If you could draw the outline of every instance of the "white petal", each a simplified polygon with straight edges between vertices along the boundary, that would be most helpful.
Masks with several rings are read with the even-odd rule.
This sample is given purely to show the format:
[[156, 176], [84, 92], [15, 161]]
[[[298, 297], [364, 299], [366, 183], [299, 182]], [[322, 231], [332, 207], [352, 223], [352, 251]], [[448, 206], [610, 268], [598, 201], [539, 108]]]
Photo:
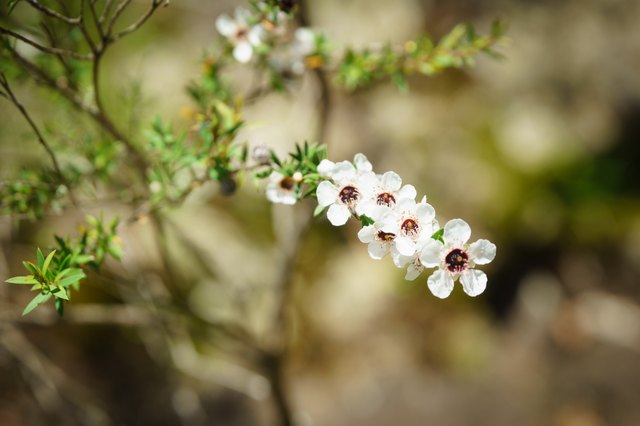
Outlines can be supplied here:
[[415, 199], [417, 195], [417, 191], [413, 185], [405, 185], [399, 190], [398, 194], [398, 198], [407, 198], [412, 200], [416, 200]]
[[252, 16], [252, 12], [247, 9], [242, 7], [237, 7], [235, 10], [235, 18], [237, 22], [245, 24], [248, 23]]
[[390, 172], [386, 172], [382, 175], [381, 182], [381, 186], [387, 191], [394, 191], [394, 192], [399, 190], [402, 184], [402, 180], [400, 176], [396, 173], [392, 171], [388, 171]]
[[477, 264], [483, 265], [491, 262], [495, 258], [496, 254], [496, 245], [489, 241], [485, 239], [480, 239], [470, 245], [469, 249], [469, 253], [473, 262]]
[[333, 169], [331, 176], [336, 182], [341, 182], [345, 183], [355, 178], [356, 172], [354, 165], [347, 161], [341, 161], [343, 162], [336, 163]]
[[296, 204], [297, 200], [297, 198], [294, 193], [293, 191], [281, 191], [280, 198], [279, 202], [286, 205], [292, 205]]
[[301, 27], [296, 30], [294, 35], [296, 43], [295, 42], [294, 47], [298, 54], [305, 56], [311, 54], [315, 50], [316, 46], [315, 36], [314, 32], [307, 28]]
[[266, 34], [266, 32], [262, 26], [257, 25], [253, 27], [249, 31], [248, 35], [248, 39], [249, 43], [253, 46], [258, 46], [263, 43], [262, 42], [263, 39]]
[[415, 262], [416, 259], [415, 256], [405, 256], [399, 253], [395, 245], [392, 245], [390, 250], [392, 258], [394, 265], [398, 268], [403, 268], [409, 264]]
[[388, 252], [388, 245], [382, 243], [378, 241], [373, 241], [368, 246], [368, 252], [371, 258], [378, 260], [383, 258]]
[[323, 159], [320, 163], [317, 168], [317, 170], [320, 175], [330, 177], [332, 172], [335, 167], [335, 163], [329, 160], [325, 159]]
[[231, 37], [235, 35], [237, 31], [237, 25], [235, 21], [226, 14], [221, 14], [216, 20], [216, 28], [220, 34], [226, 37]]
[[471, 234], [471, 230], [469, 226], [466, 222], [461, 219], [453, 219], [448, 221], [444, 228], [443, 241], [444, 239], [445, 244], [453, 246], [461, 246], [467, 242]]
[[319, 205], [325, 207], [336, 202], [338, 194], [338, 190], [331, 182], [327, 181], [323, 181], [317, 186], [316, 194]]
[[333, 226], [341, 226], [346, 223], [350, 216], [350, 212], [348, 208], [344, 205], [340, 204], [332, 204], [327, 213], [327, 217]]
[[406, 256], [412, 256], [415, 252], [415, 244], [410, 238], [401, 235], [394, 240], [395, 246], [400, 254]]
[[445, 271], [438, 269], [432, 273], [428, 279], [427, 283], [430, 290], [436, 297], [443, 299], [449, 296], [452, 291], [454, 286], [454, 282], [450, 274]]
[[272, 186], [268, 186], [266, 189], [266, 197], [270, 202], [274, 203], [278, 203], [279, 201], [279, 196], [277, 188]]
[[487, 281], [487, 277], [485, 273], [481, 271], [473, 269], [470, 269], [463, 272], [460, 277], [460, 282], [462, 283], [463, 289], [468, 295], [473, 297], [477, 296], [482, 293], [486, 289]]
[[412, 263], [408, 266], [407, 271], [405, 276], [405, 280], [413, 281], [414, 280], [421, 274], [424, 269], [424, 267], [420, 266], [419, 267]]
[[442, 259], [443, 244], [436, 240], [430, 238], [430, 241], [426, 242], [420, 254], [420, 261], [424, 266], [429, 267], [436, 267], [441, 263]]
[[413, 210], [416, 206], [415, 200], [407, 198], [403, 198], [397, 201], [396, 208], [399, 211], [407, 211], [412, 212]]
[[359, 153], [354, 156], [354, 163], [356, 168], [358, 172], [369, 172], [373, 170], [372, 165], [364, 154]]
[[364, 243], [369, 243], [375, 240], [375, 235], [377, 231], [374, 225], [370, 225], [363, 227], [357, 234], [360, 241]]
[[253, 54], [253, 49], [251, 45], [247, 42], [239, 42], [233, 50], [233, 55], [236, 60], [241, 63], [246, 63], [250, 61]]
[[421, 224], [427, 224], [431, 225], [431, 223], [435, 217], [435, 210], [430, 204], [426, 203], [419, 203], [416, 208], [416, 215], [419, 219]]

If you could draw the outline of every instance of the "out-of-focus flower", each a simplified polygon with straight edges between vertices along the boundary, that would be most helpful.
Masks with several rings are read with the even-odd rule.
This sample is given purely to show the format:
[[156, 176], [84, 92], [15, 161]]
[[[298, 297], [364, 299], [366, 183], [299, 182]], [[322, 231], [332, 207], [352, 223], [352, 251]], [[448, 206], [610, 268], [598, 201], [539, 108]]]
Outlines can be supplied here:
[[448, 221], [444, 228], [443, 238], [444, 244], [439, 241], [432, 239], [426, 243], [419, 256], [420, 263], [426, 267], [438, 267], [428, 279], [428, 287], [436, 297], [445, 298], [452, 292], [455, 280], [459, 278], [465, 292], [470, 296], [474, 297], [480, 294], [486, 289], [487, 277], [485, 273], [479, 270], [475, 269], [475, 265], [483, 265], [492, 261], [496, 254], [496, 246], [488, 240], [481, 239], [471, 244], [467, 244], [471, 234], [471, 230], [468, 224], [459, 218]]
[[298, 199], [297, 192], [298, 183], [302, 180], [302, 174], [299, 172], [295, 172], [293, 176], [286, 176], [274, 170], [269, 177], [269, 181], [266, 188], [266, 198], [273, 203], [279, 203], [288, 205], [292, 205], [296, 203]]
[[233, 53], [234, 58], [239, 62], [246, 63], [250, 61], [253, 55], [254, 48], [260, 45], [264, 36], [265, 30], [262, 25], [255, 25], [251, 23], [253, 18], [251, 12], [246, 9], [238, 7], [235, 11], [235, 15], [233, 19], [229, 15], [223, 14], [218, 17], [216, 21], [216, 27], [220, 34], [226, 37], [230, 43], [234, 46]]

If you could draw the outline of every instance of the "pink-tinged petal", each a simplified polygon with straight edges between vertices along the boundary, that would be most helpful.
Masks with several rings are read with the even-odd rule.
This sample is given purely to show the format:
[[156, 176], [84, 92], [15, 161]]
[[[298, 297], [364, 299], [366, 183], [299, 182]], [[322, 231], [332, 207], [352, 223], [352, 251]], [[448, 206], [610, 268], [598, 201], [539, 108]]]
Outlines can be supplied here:
[[466, 222], [461, 219], [453, 219], [448, 221], [444, 228], [443, 241], [444, 239], [445, 244], [453, 246], [461, 246], [465, 244], [469, 239], [471, 234], [471, 230], [469, 226]]
[[405, 198], [413, 200], [415, 200], [416, 196], [417, 196], [417, 192], [414, 186], [412, 185], [405, 185], [399, 190], [398, 194], [398, 198]]
[[477, 296], [482, 293], [486, 289], [487, 281], [487, 277], [485, 273], [481, 271], [474, 269], [469, 269], [462, 272], [460, 277], [460, 281], [463, 287], [463, 289], [468, 295], [473, 297]]
[[482, 265], [490, 263], [494, 259], [496, 255], [496, 245], [489, 241], [485, 239], [480, 239], [470, 245], [469, 249], [469, 253], [472, 261], [477, 264]]
[[216, 20], [215, 24], [217, 29], [220, 34], [226, 37], [233, 37], [237, 32], [238, 27], [235, 21], [226, 14], [221, 14]]
[[422, 264], [427, 267], [434, 267], [439, 266], [443, 259], [443, 244], [436, 240], [430, 239], [430, 241], [427, 241], [422, 249], [419, 257]]
[[409, 238], [405, 236], [401, 235], [394, 239], [395, 246], [398, 251], [401, 255], [408, 256], [412, 256], [415, 252], [415, 243]]
[[318, 186], [316, 192], [317, 199], [320, 206], [325, 207], [334, 203], [337, 201], [338, 194], [338, 190], [331, 182], [327, 181], [322, 181]]
[[364, 243], [370, 243], [375, 240], [375, 235], [377, 231], [374, 225], [369, 225], [360, 229], [360, 230], [357, 235], [358, 235], [359, 240]]
[[368, 246], [368, 252], [371, 258], [377, 260], [382, 259], [388, 252], [388, 245], [382, 243], [378, 241], [373, 241]]
[[429, 288], [433, 295], [439, 298], [443, 299], [449, 296], [452, 291], [454, 286], [454, 282], [450, 274], [445, 271], [438, 269], [432, 273], [428, 279], [427, 284]]
[[349, 209], [345, 205], [339, 204], [332, 204], [327, 212], [327, 217], [331, 224], [335, 226], [341, 226], [345, 224], [348, 220], [351, 215]]
[[407, 271], [405, 276], [405, 280], [413, 281], [414, 280], [419, 277], [419, 275], [423, 272], [424, 268], [425, 267], [419, 266], [414, 265], [413, 263], [408, 266]]
[[431, 225], [431, 223], [435, 217], [435, 210], [430, 204], [426, 203], [417, 204], [416, 211], [416, 215], [420, 221], [421, 224], [427, 224]]
[[325, 159], [323, 159], [320, 163], [317, 168], [317, 170], [320, 175], [330, 177], [335, 167], [335, 163], [329, 160]]
[[402, 184], [402, 180], [400, 176], [396, 173], [392, 171], [388, 171], [383, 174], [381, 178], [381, 185], [384, 190], [389, 191], [393, 191], [393, 192], [397, 191], [401, 188]]
[[251, 45], [247, 42], [239, 42], [233, 50], [233, 55], [236, 60], [241, 63], [247, 63], [251, 60], [253, 53], [253, 49]]

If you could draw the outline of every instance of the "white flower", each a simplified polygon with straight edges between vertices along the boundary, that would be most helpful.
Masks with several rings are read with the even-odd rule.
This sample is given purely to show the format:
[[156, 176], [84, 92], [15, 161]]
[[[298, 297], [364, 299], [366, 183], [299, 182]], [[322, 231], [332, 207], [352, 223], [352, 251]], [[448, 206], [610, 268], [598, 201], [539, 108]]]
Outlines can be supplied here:
[[480, 294], [486, 289], [487, 277], [484, 272], [474, 269], [475, 265], [483, 265], [492, 261], [496, 254], [496, 246], [488, 240], [481, 239], [471, 244], [467, 244], [471, 234], [471, 230], [468, 224], [459, 218], [448, 221], [444, 228], [443, 238], [444, 244], [436, 240], [429, 241], [422, 250], [419, 259], [423, 266], [430, 267], [438, 267], [428, 279], [428, 287], [436, 297], [445, 298], [452, 292], [455, 280], [459, 278], [465, 292], [470, 296], [474, 297]]
[[416, 203], [412, 198], [403, 198], [398, 201], [393, 210], [393, 214], [385, 219], [382, 229], [385, 232], [395, 234], [394, 246], [397, 254], [392, 253], [394, 256], [394, 262], [398, 265], [397, 258], [401, 256], [410, 257], [414, 256], [417, 252], [419, 247], [419, 243], [424, 236], [431, 236], [435, 230], [435, 210], [430, 204], [426, 203], [426, 197], [424, 197], [420, 203]]
[[302, 174], [299, 172], [295, 172], [293, 176], [286, 176], [274, 170], [269, 177], [269, 181], [266, 188], [266, 198], [273, 203], [279, 203], [288, 205], [292, 205], [296, 203], [298, 198], [297, 195], [297, 188], [298, 184], [302, 179]]
[[216, 27], [220, 34], [226, 37], [234, 47], [233, 52], [233, 56], [238, 62], [245, 63], [249, 62], [253, 55], [253, 51], [255, 47], [260, 45], [265, 32], [264, 28], [260, 25], [252, 25], [251, 22], [252, 17], [251, 13], [246, 9], [238, 7], [235, 11], [235, 19], [224, 14], [218, 17], [216, 21]]
[[347, 162], [333, 163], [327, 160], [320, 163], [317, 170], [320, 174], [331, 178], [335, 182], [324, 181], [319, 184], [316, 193], [319, 205], [323, 207], [329, 206], [327, 217], [334, 226], [340, 226], [345, 224], [353, 212], [360, 214], [358, 206], [363, 194], [371, 191], [376, 181], [375, 175], [372, 171], [372, 165], [363, 154], [355, 154], [354, 163]]
[[358, 237], [361, 242], [368, 244], [368, 252], [371, 258], [378, 260], [383, 258], [389, 251], [392, 246], [396, 236], [394, 234], [385, 232], [382, 230], [382, 226], [386, 217], [392, 214], [391, 209], [387, 206], [374, 206], [376, 207], [369, 212], [369, 217], [374, 220], [373, 224], [365, 226], [358, 232]]
[[415, 200], [416, 194], [415, 188], [411, 185], [402, 186], [402, 179], [397, 173], [390, 171], [380, 176], [377, 176], [377, 181], [372, 191], [365, 200], [363, 198], [361, 209], [368, 217], [370, 213], [377, 205], [384, 205], [392, 208], [403, 199]]

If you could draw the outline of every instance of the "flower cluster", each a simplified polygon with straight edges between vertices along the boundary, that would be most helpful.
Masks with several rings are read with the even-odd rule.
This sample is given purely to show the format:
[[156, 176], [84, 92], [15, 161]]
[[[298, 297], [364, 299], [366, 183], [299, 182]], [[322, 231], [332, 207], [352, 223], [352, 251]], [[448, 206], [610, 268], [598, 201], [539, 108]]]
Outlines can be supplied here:
[[261, 2], [253, 4], [254, 11], [241, 7], [236, 8], [233, 17], [226, 14], [220, 15], [216, 21], [216, 27], [219, 33], [225, 37], [231, 49], [233, 58], [241, 63], [247, 63], [257, 57], [265, 62], [268, 67], [282, 76], [293, 76], [303, 74], [306, 69], [312, 69], [319, 66], [324, 62], [323, 45], [323, 38], [309, 28], [303, 27], [296, 28], [290, 14], [283, 11], [281, 7]]
[[[342, 226], [351, 218], [359, 219], [363, 226], [358, 235], [359, 240], [368, 245], [368, 253], [375, 260], [381, 259], [389, 254], [397, 268], [406, 268], [406, 280], [414, 280], [427, 268], [435, 268], [426, 282], [432, 293], [439, 298], [446, 298], [452, 292], [456, 279], [461, 282], [464, 292], [471, 296], [477, 296], [486, 289], [487, 275], [475, 267], [492, 262], [496, 253], [496, 246], [488, 240], [481, 239], [469, 244], [471, 232], [469, 225], [461, 219], [452, 219], [441, 228], [436, 218], [436, 211], [423, 196], [418, 202], [416, 189], [411, 185], [403, 185], [401, 177], [392, 171], [376, 175], [371, 164], [363, 154], [356, 154], [353, 162], [343, 161], [337, 163], [324, 159], [318, 164], [316, 170], [319, 181], [315, 192], [319, 206], [317, 211], [327, 210], [327, 217], [333, 226]], [[303, 179], [302, 174], [282, 174], [272, 171], [267, 188], [267, 198], [274, 203], [294, 204], [299, 197], [296, 184]]]

